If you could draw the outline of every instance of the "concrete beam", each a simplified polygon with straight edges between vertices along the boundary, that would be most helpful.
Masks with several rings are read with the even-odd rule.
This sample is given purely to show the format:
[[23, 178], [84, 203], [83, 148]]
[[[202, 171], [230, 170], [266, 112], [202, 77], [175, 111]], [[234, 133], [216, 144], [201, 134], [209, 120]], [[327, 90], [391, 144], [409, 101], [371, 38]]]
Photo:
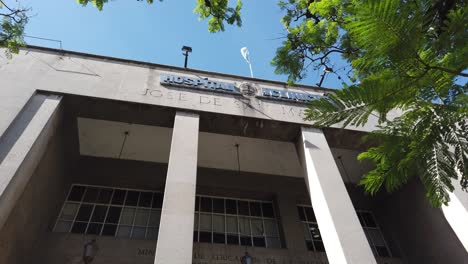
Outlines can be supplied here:
[[155, 260], [155, 264], [188, 264], [192, 263], [192, 257], [196, 182], [198, 145], [199, 125], [199, 115], [197, 114], [177, 111], [175, 118], [168, 168], [160, 226], [156, 249]]
[[301, 127], [301, 135], [298, 144], [298, 150], [304, 170], [304, 176], [309, 192], [311, 200], [325, 248], [329, 263], [333, 264], [337, 263], [370, 264], [376, 263], [376, 261], [346, 189], [323, 132], [319, 129], [307, 127]]
[[41, 159], [54, 132], [59, 119], [59, 108], [62, 96], [36, 94], [31, 99], [16, 119], [5, 132], [0, 142], [0, 230], [8, 218], [16, 203], [21, 196], [34, 171]]

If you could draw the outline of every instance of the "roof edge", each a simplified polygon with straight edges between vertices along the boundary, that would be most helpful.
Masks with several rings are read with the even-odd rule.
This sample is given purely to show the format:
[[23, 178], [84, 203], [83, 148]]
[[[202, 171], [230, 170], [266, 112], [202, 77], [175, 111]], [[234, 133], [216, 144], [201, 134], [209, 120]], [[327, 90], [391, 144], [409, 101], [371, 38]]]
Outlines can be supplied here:
[[139, 65], [143, 65], [155, 67], [166, 68], [174, 70], [182, 71], [186, 71], [194, 73], [207, 74], [215, 75], [221, 77], [226, 77], [242, 79], [252, 81], [257, 81], [290, 87], [297, 87], [309, 89], [313, 90], [332, 91], [336, 89], [328, 88], [318, 87], [310, 85], [297, 84], [293, 85], [289, 85], [285, 82], [262, 79], [236, 75], [216, 72], [186, 68], [181, 67], [162, 64], [134, 60], [107, 56], [88, 53], [67, 50], [33, 45], [27, 45], [20, 49], [25, 50], [36, 50], [64, 54], [79, 56], [90, 57], [98, 59], [115, 61], [119, 62]]

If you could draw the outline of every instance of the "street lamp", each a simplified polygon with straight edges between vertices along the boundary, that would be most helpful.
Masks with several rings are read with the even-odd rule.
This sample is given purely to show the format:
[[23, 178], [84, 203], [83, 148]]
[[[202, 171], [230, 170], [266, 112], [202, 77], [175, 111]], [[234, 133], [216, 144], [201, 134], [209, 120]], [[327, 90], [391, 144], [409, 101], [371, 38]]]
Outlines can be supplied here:
[[182, 51], [184, 51], [183, 55], [185, 56], [184, 68], [187, 68], [188, 57], [188, 53], [191, 53], [192, 52], [192, 48], [188, 46], [183, 46], [182, 49]]
[[246, 253], [245, 251], [245, 255], [241, 258], [241, 264], [252, 264], [252, 258], [247, 251]]
[[96, 239], [92, 239], [85, 242], [83, 252], [83, 260], [85, 264], [87, 264], [91, 263], [94, 259], [96, 255], [98, 249], [96, 241]]

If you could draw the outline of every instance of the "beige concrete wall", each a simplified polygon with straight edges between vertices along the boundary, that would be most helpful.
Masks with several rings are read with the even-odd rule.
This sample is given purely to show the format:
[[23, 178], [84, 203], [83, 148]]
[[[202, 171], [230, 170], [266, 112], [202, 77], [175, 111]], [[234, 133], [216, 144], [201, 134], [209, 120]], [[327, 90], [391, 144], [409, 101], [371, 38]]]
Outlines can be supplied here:
[[[195, 78], [208, 78], [212, 80], [239, 84], [245, 81], [252, 82], [262, 88], [270, 88], [317, 95], [322, 95], [324, 90], [298, 86], [288, 87], [283, 83], [271, 82], [263, 80], [247, 80], [242, 77], [230, 76], [207, 72], [195, 71], [159, 65], [148, 65], [125, 62], [93, 56], [79, 55], [56, 50], [48, 50], [26, 49], [17, 54], [10, 63], [3, 64], [0, 70], [0, 84], [2, 91], [0, 95], [13, 100], [0, 110], [5, 110], [0, 117], [0, 132], [8, 126], [34, 90], [38, 90], [70, 94], [147, 104], [164, 106], [187, 110], [217, 113], [304, 124], [308, 124], [312, 122], [303, 120], [306, 105], [275, 100], [260, 99], [256, 97], [246, 98], [241, 95], [235, 95], [194, 89], [180, 88], [160, 85], [159, 79], [161, 74], [170, 74]], [[376, 117], [370, 116], [369, 124], [359, 128], [348, 126], [352, 130], [369, 131], [375, 129]]]
[[0, 231], [0, 264], [19, 264], [32, 263], [35, 248], [41, 245], [43, 239], [50, 233], [58, 211], [61, 207], [67, 191], [67, 174], [72, 160], [64, 155], [64, 145], [60, 127], [48, 144], [47, 149], [40, 162], [33, 174], [4, 226]]
[[[275, 200], [278, 206], [277, 210], [287, 248], [279, 249], [249, 248], [249, 253], [258, 258], [263, 263], [274, 263], [278, 264], [287, 259], [295, 260], [294, 264], [316, 264], [327, 263], [325, 254], [310, 252], [306, 250], [301, 231], [302, 231], [296, 209], [296, 204], [307, 204], [309, 200], [303, 179], [262, 174], [250, 173], [204, 168], [199, 168], [197, 174], [197, 194], [253, 199]], [[79, 164], [74, 172], [67, 175], [72, 183], [78, 183], [153, 190], [163, 190], [167, 165], [163, 164], [124, 160], [87, 157], [81, 157]], [[100, 249], [94, 263], [154, 263], [154, 255], [155, 241], [101, 237], [97, 237], [98, 244]], [[34, 256], [43, 263], [53, 264], [76, 263], [81, 257], [83, 244], [86, 238], [85, 236], [73, 234], [45, 233], [41, 238], [40, 247], [36, 248]], [[245, 247], [197, 243], [194, 246], [194, 263], [217, 264], [232, 264], [237, 263], [235, 257], [244, 255]], [[400, 263], [398, 259], [380, 259], [378, 263]], [[59, 214], [58, 208], [53, 217]], [[291, 210], [284, 210], [287, 206]], [[60, 203], [65, 199], [61, 198]]]
[[[250, 172], [297, 177], [302, 178], [302, 172], [294, 144], [289, 142], [269, 140], [247, 137], [234, 136], [204, 132], [200, 132], [198, 148], [198, 166], [203, 167], [230, 170], [238, 170]], [[168, 162], [173, 128], [142, 125], [103, 120], [84, 118], [78, 118], [78, 124], [80, 148], [80, 154], [85, 155], [99, 157], [118, 158], [125, 159], [164, 163]], [[236, 155], [239, 150], [239, 156]]]
[[407, 259], [408, 263], [468, 263], [468, 253], [463, 246], [451, 228], [444, 216], [441, 209], [431, 207], [425, 195], [425, 191], [421, 182], [417, 179], [413, 179], [409, 184], [393, 194], [383, 197], [379, 197], [380, 201], [376, 201], [374, 209], [379, 220], [384, 227], [386, 231], [398, 241], [401, 252], [403, 258]]

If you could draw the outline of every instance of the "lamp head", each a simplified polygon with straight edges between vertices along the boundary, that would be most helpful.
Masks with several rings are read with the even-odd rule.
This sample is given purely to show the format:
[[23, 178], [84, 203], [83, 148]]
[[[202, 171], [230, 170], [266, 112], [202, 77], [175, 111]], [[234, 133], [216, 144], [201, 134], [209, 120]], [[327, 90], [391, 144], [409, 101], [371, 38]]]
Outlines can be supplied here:
[[182, 49], [182, 51], [184, 51], [188, 53], [188, 52], [192, 52], [192, 48], [188, 46], [183, 46]]

